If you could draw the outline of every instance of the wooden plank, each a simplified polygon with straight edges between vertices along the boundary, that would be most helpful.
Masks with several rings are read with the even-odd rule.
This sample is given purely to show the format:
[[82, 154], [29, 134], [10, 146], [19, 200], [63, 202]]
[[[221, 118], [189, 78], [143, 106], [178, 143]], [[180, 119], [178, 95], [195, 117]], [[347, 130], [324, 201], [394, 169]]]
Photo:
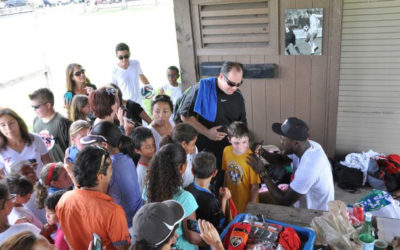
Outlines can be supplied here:
[[354, 15], [367, 15], [371, 14], [374, 15], [378, 14], [382, 15], [399, 13], [400, 11], [400, 7], [395, 7], [391, 8], [385, 8], [367, 9], [361, 9], [347, 10], [343, 10], [343, 16]]
[[382, 20], [364, 21], [350, 22], [346, 22], [343, 24], [343, 28], [358, 28], [377, 27], [388, 27], [399, 26], [400, 24], [400, 17], [399, 19], [393, 20]]
[[343, 16], [343, 22], [362, 21], [375, 21], [394, 20], [398, 20], [399, 18], [399, 16], [396, 12], [395, 14], [375, 15], [357, 15], [347, 16]]
[[365, 86], [388, 86], [392, 87], [394, 86], [398, 86], [398, 79], [392, 80], [382, 80], [376, 81], [378, 80], [357, 79], [354, 79], [350, 80], [340, 80], [340, 85], [343, 86], [349, 85], [360, 86], [360, 85]]
[[341, 55], [343, 57], [372, 57], [370, 58], [377, 57], [395, 57], [400, 56], [400, 51], [391, 51], [393, 52], [381, 51], [363, 52], [351, 52], [343, 51]]
[[174, 0], [174, 9], [176, 32], [178, 49], [179, 61], [180, 61], [181, 77], [184, 89], [185, 89], [196, 82], [198, 78], [198, 75], [196, 69], [196, 59], [194, 53], [194, 43], [192, 29], [190, 5], [187, 1], [182, 2], [179, 0]]
[[374, 45], [398, 45], [396, 46], [400, 45], [400, 39], [393, 39], [389, 40], [381, 39], [377, 39], [375, 40], [346, 40], [342, 41], [342, 46], [355, 46]]
[[279, 221], [286, 223], [303, 227], [310, 227], [311, 222], [314, 217], [321, 216], [323, 213], [323, 211], [317, 210], [296, 208], [292, 207], [268, 204], [254, 203], [251, 202], [247, 204], [246, 213], [253, 214], [253, 215], [262, 214], [266, 218]]
[[247, 27], [227, 28], [203, 28], [202, 33], [204, 35], [211, 35], [230, 34], [264, 34], [269, 33], [269, 28], [270, 27], [267, 26], [263, 27]]
[[343, 38], [343, 40], [353, 40], [372, 39], [378, 39], [376, 40], [383, 39], [398, 39], [400, 38], [400, 34], [398, 33], [380, 33], [378, 34], [374, 33], [358, 34], [350, 33], [348, 34], [342, 34]]
[[[270, 29], [270, 36], [276, 38], [280, 37], [279, 36], [279, 18], [280, 18], [278, 14], [279, 12], [278, 0], [271, 0], [268, 2], [269, 6], [268, 4], [270, 11], [269, 16], [271, 21], [269, 25]], [[277, 39], [270, 39], [269, 46], [270, 49], [273, 53], [275, 55], [279, 54], [279, 40]]]
[[387, 64], [395, 63], [399, 63], [400, 61], [400, 57], [387, 57], [381, 58], [383, 57], [375, 58], [377, 57], [365, 58], [360, 58], [346, 57], [342, 57], [341, 59], [341, 63], [389, 63]]
[[253, 15], [264, 15], [269, 13], [269, 12], [268, 8], [258, 8], [254, 9], [244, 9], [224, 10], [200, 11], [200, 17], [206, 17], [225, 16], [234, 16]]
[[324, 17], [323, 28], [324, 32], [322, 44], [322, 56], [312, 56], [311, 67], [310, 111], [310, 122], [309, 124], [311, 132], [311, 138], [321, 144], [323, 148], [326, 148], [326, 133], [327, 135], [326, 129], [328, 117], [327, 107], [328, 105], [327, 74], [328, 57], [326, 54], [330, 45], [329, 44], [329, 37], [328, 33], [330, 24], [329, 1], [319, 0], [313, 0], [313, 8], [323, 8], [324, 12]]
[[[274, 122], [282, 122], [288, 117], [295, 116], [296, 84], [295, 85], [296, 73], [296, 56], [290, 56], [284, 55], [285, 47], [285, 32], [284, 21], [281, 21], [280, 31], [280, 43], [281, 55], [279, 58], [279, 67], [280, 91], [281, 95], [280, 98], [280, 102], [281, 112], [279, 121]], [[289, 0], [281, 0], [280, 3], [280, 16], [282, 19], [285, 15], [285, 10], [295, 8], [295, 1]], [[268, 140], [275, 141], [279, 141], [279, 135], [272, 133]]]
[[278, 79], [268, 79], [266, 82], [266, 111], [268, 112], [266, 118], [267, 118], [266, 122], [264, 126], [264, 130], [266, 130], [266, 138], [265, 142], [269, 144], [276, 145], [280, 145], [280, 140], [276, 133], [273, 132], [271, 128], [272, 124], [276, 122], [281, 122], [281, 105], [280, 107], [281, 101], [281, 90], [280, 85]]
[[[241, 91], [246, 103], [246, 113], [248, 124], [248, 128], [253, 131], [254, 131], [253, 113], [252, 108], [253, 110], [253, 106], [252, 101], [253, 103], [252, 91], [253, 79], [247, 79], [243, 82], [245, 83], [240, 87], [240, 91]], [[239, 62], [243, 64], [247, 64], [251, 63], [251, 58], [249, 55], [237, 56], [235, 61]]]
[[259, 55], [261, 54], [266, 55], [271, 54], [274, 52], [269, 48], [266, 47], [262, 48], [239, 48], [211, 49], [197, 49], [196, 51], [198, 56], [205, 55], [241, 55], [239, 56], [246, 55]]
[[341, 63], [341, 68], [344, 69], [400, 69], [400, 62], [398, 63]]
[[387, 26], [385, 27], [371, 27], [363, 28], [365, 27], [355, 28], [343, 28], [342, 31], [343, 34], [362, 34], [369, 33], [367, 34], [374, 33], [372, 34], [391, 33], [399, 33], [400, 31], [400, 27], [394, 26], [396, 27]]
[[267, 24], [270, 22], [269, 17], [252, 17], [250, 18], [240, 18], [212, 19], [205, 19], [201, 20], [202, 25], [210, 26], [219, 25], [229, 25], [248, 24]]
[[[253, 130], [256, 140], [262, 140], [266, 141], [266, 119], [268, 110], [266, 104], [266, 94], [265, 87], [266, 83], [265, 79], [254, 79], [252, 82], [251, 92], [252, 100], [253, 125]], [[264, 57], [265, 56], [261, 55], [256, 56], [254, 55], [250, 57], [250, 64], [261, 64], [265, 63]]]
[[345, 74], [349, 74], [358, 75], [358, 74], [363, 75], [389, 75], [387, 74], [394, 75], [398, 75], [400, 80], [400, 71], [396, 69], [349, 69], [343, 68], [345, 69], [341, 69], [341, 73], [345, 75]]
[[341, 118], [342, 120], [349, 119], [359, 120], [364, 119], [372, 119], [378, 121], [376, 122], [380, 122], [382, 120], [384, 120], [390, 123], [395, 123], [400, 122], [400, 113], [396, 115], [392, 114], [380, 113], [348, 113], [342, 112], [341, 114]]
[[205, 4], [220, 5], [233, 4], [254, 3], [259, 3], [257, 2], [263, 3], [271, 1], [269, 0], [218, 0], [218, 2], [214, 0], [191, 0], [193, 3], [198, 4]]
[[396, 45], [397, 44], [394, 44], [390, 45], [380, 45], [362, 46], [342, 46], [342, 52], [368, 52], [372, 51], [377, 52], [384, 52], [388, 51], [391, 52], [396, 51], [400, 51], [400, 46]]
[[330, 1], [329, 14], [330, 12], [329, 25], [329, 38], [327, 74], [327, 80], [328, 92], [327, 96], [328, 100], [328, 117], [325, 132], [326, 130], [327, 141], [326, 152], [328, 156], [333, 157], [335, 153], [336, 149], [337, 113], [338, 115], [338, 95], [340, 75], [340, 66], [341, 34], [343, 6], [343, 0], [334, 0]]
[[341, 73], [340, 78], [340, 80], [369, 80], [388, 81], [397, 80], [398, 82], [399, 76], [397, 75], [353, 75], [355, 74], [343, 75]]
[[351, 92], [358, 91], [362, 91], [362, 93], [367, 92], [377, 93], [385, 91], [386, 92], [394, 92], [393, 94], [399, 94], [395, 92], [399, 92], [400, 92], [400, 87], [397, 82], [397, 85], [393, 86], [387, 85], [389, 86], [381, 85], [378, 83], [377, 83], [373, 85], [341, 85], [340, 88], [340, 92], [344, 91], [343, 92], [344, 95], [346, 90]]
[[385, 8], [400, 7], [400, 2], [398, 1], [382, 1], [376, 2], [372, 1], [366, 2], [353, 3], [349, 3], [346, 1], [344, 8], [345, 10], [360, 9], [366, 9]]
[[215, 43], [239, 43], [258, 42], [269, 42], [269, 35], [266, 34], [261, 36], [257, 35], [252, 35], [232, 36], [228, 36], [208, 37], [203, 37], [203, 42], [204, 44]]
[[394, 93], [396, 94], [391, 96], [387, 95], [383, 99], [382, 96], [377, 95], [373, 96], [359, 96], [351, 95], [353, 96], [340, 95], [340, 101], [344, 104], [348, 103], [349, 104], [360, 103], [357, 105], [364, 105], [364, 102], [369, 102], [365, 104], [365, 108], [371, 105], [388, 106], [392, 105], [395, 106], [400, 107], [400, 103], [399, 98], [400, 97], [399, 93]]
[[370, 90], [366, 91], [365, 89], [361, 90], [355, 86], [349, 90], [345, 90], [345, 92], [341, 87], [340, 90], [339, 95], [345, 97], [359, 97], [372, 98], [369, 100], [373, 101], [376, 99], [374, 99], [376, 96], [377, 100], [382, 100], [383, 96], [385, 100], [381, 101], [384, 102], [388, 102], [393, 100], [390, 98], [394, 98], [399, 99], [400, 95], [400, 90], [395, 91], [397, 90], [386, 88], [385, 90], [382, 86], [380, 89], [376, 90]]

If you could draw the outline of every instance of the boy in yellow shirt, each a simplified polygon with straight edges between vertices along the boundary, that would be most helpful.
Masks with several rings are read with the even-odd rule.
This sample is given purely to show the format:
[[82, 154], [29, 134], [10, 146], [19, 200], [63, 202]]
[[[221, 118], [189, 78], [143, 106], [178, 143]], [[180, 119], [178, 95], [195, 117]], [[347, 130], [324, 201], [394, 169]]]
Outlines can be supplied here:
[[233, 145], [224, 148], [222, 162], [222, 168], [225, 172], [225, 180], [224, 185], [230, 189], [233, 200], [237, 208], [238, 213], [243, 213], [245, 210], [248, 202], [258, 202], [258, 197], [259, 185], [261, 182], [259, 176], [247, 163], [247, 156], [251, 154], [252, 152], [249, 147], [249, 131], [246, 124], [242, 122], [233, 122], [228, 128], [228, 140]]

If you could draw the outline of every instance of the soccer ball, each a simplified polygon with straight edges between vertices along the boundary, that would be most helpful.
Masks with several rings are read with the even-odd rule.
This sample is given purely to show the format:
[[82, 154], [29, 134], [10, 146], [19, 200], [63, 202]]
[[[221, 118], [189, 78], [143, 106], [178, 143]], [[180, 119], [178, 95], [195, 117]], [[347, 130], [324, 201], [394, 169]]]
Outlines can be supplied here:
[[304, 31], [307, 32], [308, 32], [309, 29], [308, 25], [305, 25], [303, 28]]
[[151, 99], [154, 95], [154, 90], [152, 86], [148, 84], [146, 85], [145, 86], [141, 88], [141, 95], [146, 99]]

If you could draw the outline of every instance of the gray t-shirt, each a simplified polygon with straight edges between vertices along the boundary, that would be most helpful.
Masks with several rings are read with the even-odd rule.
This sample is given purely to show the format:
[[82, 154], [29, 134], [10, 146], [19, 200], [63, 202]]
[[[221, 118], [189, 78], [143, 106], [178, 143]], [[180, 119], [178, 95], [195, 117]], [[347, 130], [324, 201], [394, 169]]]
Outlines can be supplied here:
[[35, 117], [33, 124], [33, 128], [34, 132], [40, 136], [44, 142], [49, 152], [52, 162], [64, 162], [64, 157], [65, 151], [69, 145], [69, 126], [71, 125], [71, 121], [61, 115], [57, 112], [53, 118], [48, 122], [44, 123], [40, 117]]

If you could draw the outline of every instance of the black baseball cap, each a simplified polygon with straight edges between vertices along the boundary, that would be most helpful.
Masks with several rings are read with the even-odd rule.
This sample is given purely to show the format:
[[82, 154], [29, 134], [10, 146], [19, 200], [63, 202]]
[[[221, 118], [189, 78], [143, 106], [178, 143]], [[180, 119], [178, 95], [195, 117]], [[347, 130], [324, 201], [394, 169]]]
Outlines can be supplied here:
[[179, 224], [184, 218], [184, 210], [182, 206], [177, 201], [173, 200], [165, 200], [167, 201], [160, 202], [148, 203], [141, 207], [135, 215], [133, 219], [132, 225], [133, 233], [135, 237], [137, 242], [144, 241], [155, 246], [159, 246], [161, 244], [170, 237], [174, 230], [175, 226]]
[[114, 147], [118, 147], [119, 146], [122, 135], [123, 135], [120, 129], [112, 123], [107, 121], [103, 121], [95, 125], [87, 136], [84, 137], [80, 139], [81, 144], [86, 145], [96, 143], [106, 142], [112, 146]]
[[308, 139], [310, 135], [310, 132], [309, 128], [305, 122], [295, 117], [289, 117], [282, 123], [274, 123], [272, 126], [272, 130], [276, 133], [280, 135], [284, 136], [292, 140], [304, 141]]

